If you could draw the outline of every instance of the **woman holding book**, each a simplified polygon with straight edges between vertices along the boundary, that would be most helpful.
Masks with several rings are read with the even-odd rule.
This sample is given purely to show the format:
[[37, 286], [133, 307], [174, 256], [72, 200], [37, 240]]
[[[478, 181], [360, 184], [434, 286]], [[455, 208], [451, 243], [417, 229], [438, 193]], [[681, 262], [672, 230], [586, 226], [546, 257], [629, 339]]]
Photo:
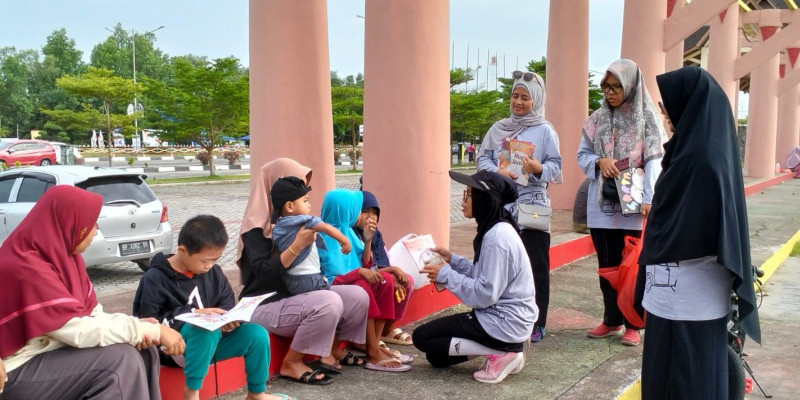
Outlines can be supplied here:
[[[549, 218], [550, 200], [547, 190], [550, 182], [560, 183], [562, 161], [557, 133], [550, 123], [544, 117], [545, 91], [543, 79], [537, 73], [515, 71], [510, 102], [511, 116], [495, 123], [486, 134], [481, 145], [477, 162], [478, 170], [486, 170], [499, 173], [516, 181], [519, 195], [516, 202], [505, 206], [519, 222], [518, 203], [527, 209], [535, 206], [538, 212]], [[531, 262], [536, 292], [536, 304], [539, 310], [539, 317], [534, 326], [531, 338], [532, 342], [538, 342], [547, 335], [545, 330], [549, 300], [549, 256], [550, 240], [549, 223], [545, 226], [526, 226], [520, 222], [521, 231], [520, 236]], [[518, 165], [505, 168], [506, 161], [501, 164], [501, 157], [505, 158], [507, 152], [503, 150], [504, 144], [527, 150], [527, 154], [518, 159]]]
[[[655, 182], [661, 170], [660, 162], [663, 155], [663, 144], [667, 139], [660, 117], [660, 113], [656, 110], [645, 86], [641, 71], [632, 60], [622, 59], [611, 63], [600, 83], [605, 96], [602, 105], [584, 122], [581, 142], [577, 154], [578, 163], [590, 181], [587, 204], [587, 222], [598, 258], [599, 269], [620, 266], [626, 236], [640, 237], [644, 219], [649, 212], [654, 192]], [[591, 339], [623, 334], [622, 325], [626, 328], [621, 340], [624, 345], [637, 346], [640, 342], [639, 326], [635, 326], [625, 319], [617, 304], [617, 292], [605, 278], [600, 277], [600, 286], [603, 297], [604, 315], [602, 323], [586, 333]], [[625, 162], [631, 167], [644, 167], [644, 192], [640, 214], [623, 214], [615, 186], [610, 186], [615, 179], [620, 177], [620, 168]]]

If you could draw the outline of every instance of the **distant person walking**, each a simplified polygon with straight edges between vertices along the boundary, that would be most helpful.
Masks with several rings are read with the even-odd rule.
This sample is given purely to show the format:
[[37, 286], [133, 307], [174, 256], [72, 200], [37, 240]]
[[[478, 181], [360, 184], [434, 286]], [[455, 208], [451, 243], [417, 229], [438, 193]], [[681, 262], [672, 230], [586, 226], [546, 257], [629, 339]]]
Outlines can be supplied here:
[[468, 159], [470, 163], [474, 162], [475, 149], [473, 144], [471, 142], [467, 147], [467, 149]]

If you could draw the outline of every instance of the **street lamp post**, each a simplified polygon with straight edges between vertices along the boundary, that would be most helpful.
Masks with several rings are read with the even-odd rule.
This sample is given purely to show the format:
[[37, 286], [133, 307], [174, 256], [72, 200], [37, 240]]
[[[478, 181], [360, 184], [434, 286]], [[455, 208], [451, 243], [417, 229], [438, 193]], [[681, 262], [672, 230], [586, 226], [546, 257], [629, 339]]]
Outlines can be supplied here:
[[[132, 71], [134, 87], [134, 100], [132, 112], [135, 113], [141, 111], [141, 109], [138, 103], [138, 95], [136, 85], [137, 81], [136, 76], [136, 58], [135, 56], [136, 52], [135, 41], [137, 33], [134, 29], [130, 29], [130, 34], [132, 42]], [[134, 119], [135, 125], [135, 136], [140, 139], [140, 146], [144, 146], [144, 139], [143, 135], [139, 135], [138, 126], [138, 118]], [[142, 35], [153, 33], [165, 27], [166, 26], [162, 25], [155, 29], [146, 32]], [[108, 31], [114, 33], [110, 28], [104, 28]]]

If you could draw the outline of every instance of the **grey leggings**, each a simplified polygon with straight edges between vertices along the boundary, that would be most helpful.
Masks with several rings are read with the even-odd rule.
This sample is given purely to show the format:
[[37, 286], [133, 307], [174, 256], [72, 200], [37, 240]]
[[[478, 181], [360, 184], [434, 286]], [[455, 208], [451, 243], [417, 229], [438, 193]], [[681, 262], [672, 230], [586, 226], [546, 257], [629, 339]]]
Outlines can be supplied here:
[[159, 358], [154, 346], [140, 352], [128, 344], [118, 344], [105, 347], [81, 348], [66, 347], [38, 355], [8, 374], [9, 379], [2, 394], [1, 400], [57, 399], [77, 399], [90, 398], [94, 400], [160, 400], [159, 381]]

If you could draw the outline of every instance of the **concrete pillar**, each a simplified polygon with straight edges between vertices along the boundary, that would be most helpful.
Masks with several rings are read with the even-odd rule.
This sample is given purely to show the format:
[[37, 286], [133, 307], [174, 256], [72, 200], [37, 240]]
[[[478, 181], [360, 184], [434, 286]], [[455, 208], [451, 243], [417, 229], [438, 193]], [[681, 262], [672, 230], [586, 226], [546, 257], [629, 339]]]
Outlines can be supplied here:
[[432, 234], [437, 244], [447, 247], [449, 242], [450, 179], [448, 173], [450, 162], [449, 129], [449, 0], [415, 0], [397, 1], [367, 0], [365, 10], [365, 30], [364, 188], [375, 193], [384, 211], [381, 216], [380, 227], [386, 241], [390, 245], [406, 233]]
[[[738, 80], [734, 76], [734, 64], [739, 55], [739, 7], [738, 3], [734, 3], [719, 15], [710, 20], [710, 33], [709, 46], [708, 71], [717, 81], [728, 97], [732, 107], [736, 106], [736, 98], [738, 90]], [[733, 108], [733, 116], [737, 116], [736, 108]]]
[[556, 209], [572, 209], [576, 192], [585, 178], [577, 163], [577, 149], [581, 139], [582, 125], [588, 115], [588, 52], [589, 0], [573, 0], [568, 2], [562, 1], [551, 1], [549, 13], [546, 88], [547, 95], [546, 116], [558, 133], [562, 158], [563, 184], [551, 185], [549, 189], [552, 201], [552, 207]]
[[663, 50], [664, 40], [664, 26], [667, 13], [667, 1], [651, 0], [647, 1], [637, 0], [625, 0], [622, 35], [621, 58], [631, 59], [637, 63], [642, 71], [645, 83], [654, 103], [660, 100], [660, 95], [655, 77], [665, 72], [665, 54]]
[[[682, 41], [667, 51], [665, 55], [665, 72], [673, 71], [684, 66], [684, 46]], [[679, 9], [685, 6], [684, 1], [669, 0], [667, 6], [668, 10], [668, 18]]]
[[[800, 113], [798, 110], [800, 99], [800, 84], [797, 84], [778, 97], [778, 126], [775, 153], [775, 162], [783, 164], [787, 156], [792, 149], [800, 144]], [[798, 68], [797, 59], [800, 48], [795, 47], [787, 49], [788, 63], [785, 67], [785, 74]]]
[[[747, 137], [745, 155], [745, 167], [749, 176], [758, 178], [773, 177], [774, 173], [777, 123], [778, 111], [777, 86], [779, 77], [780, 54], [776, 54], [751, 72], [749, 110]], [[761, 25], [762, 43], [773, 35], [778, 27]]]
[[279, 157], [288, 157], [314, 169], [311, 197], [312, 210], [318, 215], [324, 194], [335, 187], [333, 152], [333, 142], [327, 19], [327, 4], [325, 0], [273, 0], [269, 1], [249, 0], [250, 78], [251, 184], [258, 178], [258, 168], [266, 162]]

